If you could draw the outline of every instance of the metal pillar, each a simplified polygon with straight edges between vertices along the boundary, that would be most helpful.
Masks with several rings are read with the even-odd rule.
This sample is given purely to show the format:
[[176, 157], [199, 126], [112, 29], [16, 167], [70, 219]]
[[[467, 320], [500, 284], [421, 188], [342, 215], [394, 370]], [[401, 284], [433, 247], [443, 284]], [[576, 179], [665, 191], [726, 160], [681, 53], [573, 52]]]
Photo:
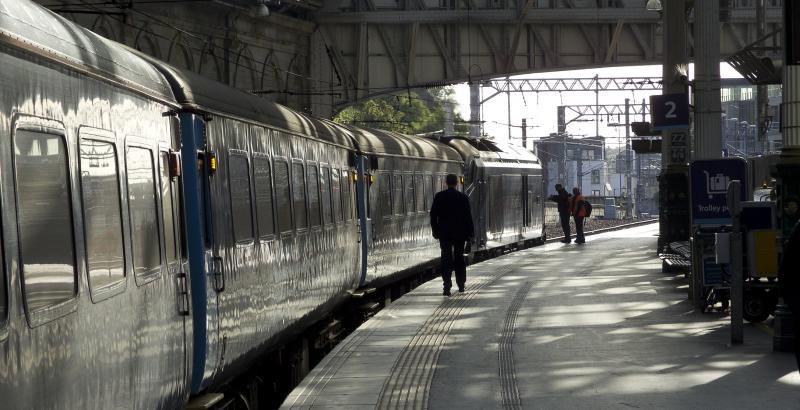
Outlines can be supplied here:
[[631, 179], [632, 169], [632, 164], [630, 138], [630, 98], [625, 98], [625, 132], [626, 142], [625, 146], [626, 150], [626, 189], [627, 193], [626, 208], [626, 219], [630, 219], [632, 216], [632, 203], [634, 196], [632, 190], [632, 183]]
[[522, 118], [521, 121], [522, 140], [522, 144], [523, 148], [527, 148], [527, 123], [526, 118]]
[[507, 119], [508, 137], [509, 143], [512, 139], [512, 132], [511, 113], [510, 92], [506, 92], [507, 98]]
[[[757, 86], [757, 118], [756, 155], [760, 152], [765, 152], [768, 148], [768, 143], [767, 139], [768, 127], [770, 121], [769, 114], [768, 86], [762, 84]], [[757, 0], [756, 7], [757, 33], [757, 38], [763, 38], [766, 33], [766, 0]], [[763, 50], [757, 50], [757, 56], [764, 56]]]
[[[784, 1], [784, 24], [783, 28], [784, 44], [783, 94], [781, 124], [783, 145], [777, 167], [778, 175], [778, 186], [780, 194], [779, 203], [779, 209], [783, 209], [780, 220], [783, 238], [788, 239], [792, 229], [798, 220], [798, 212], [790, 214], [788, 204], [793, 201], [797, 202], [800, 197], [800, 13], [800, 2], [790, 1]], [[775, 313], [773, 349], [779, 351], [789, 351], [793, 349], [793, 320], [792, 313], [781, 299]]]
[[695, 15], [694, 29], [695, 47], [695, 130], [694, 134], [695, 152], [695, 159], [712, 159], [721, 157], [722, 149], [721, 114], [720, 79], [719, 61], [720, 45], [719, 1], [699, 1], [694, 3]]
[[469, 135], [473, 138], [479, 138], [481, 129], [480, 126], [481, 116], [480, 87], [478, 83], [473, 83], [469, 84], [470, 94], [470, 122]]
[[[674, 161], [672, 154], [673, 137], [677, 130], [662, 132], [662, 168], [659, 177], [659, 237], [658, 244], [659, 250], [672, 241], [688, 239], [690, 234], [688, 192], [688, 168], [686, 163]], [[688, 44], [687, 39], [686, 0], [670, 0], [663, 2], [663, 48], [664, 52], [663, 75], [663, 90], [664, 94], [675, 93], [685, 93], [688, 70]]]

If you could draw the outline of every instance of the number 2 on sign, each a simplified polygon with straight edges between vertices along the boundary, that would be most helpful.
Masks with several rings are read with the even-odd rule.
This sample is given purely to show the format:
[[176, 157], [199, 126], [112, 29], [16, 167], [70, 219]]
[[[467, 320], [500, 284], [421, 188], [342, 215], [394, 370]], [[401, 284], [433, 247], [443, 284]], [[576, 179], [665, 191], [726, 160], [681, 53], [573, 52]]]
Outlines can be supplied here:
[[667, 111], [665, 114], [665, 118], [673, 119], [678, 117], [675, 113], [676, 107], [676, 103], [672, 101], [666, 101], [665, 104]]

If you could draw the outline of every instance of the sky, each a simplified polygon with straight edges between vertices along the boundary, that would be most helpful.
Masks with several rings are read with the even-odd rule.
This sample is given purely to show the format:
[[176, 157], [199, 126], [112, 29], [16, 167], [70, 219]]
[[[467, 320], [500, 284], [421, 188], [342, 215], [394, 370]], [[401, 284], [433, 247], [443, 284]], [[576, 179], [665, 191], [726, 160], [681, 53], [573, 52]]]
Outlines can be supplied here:
[[[595, 103], [595, 93], [591, 91], [571, 91], [567, 92], [511, 93], [511, 124], [519, 126], [523, 117], [527, 119], [528, 139], [546, 136], [557, 131], [557, 105], [582, 105]], [[529, 74], [511, 77], [540, 79], [567, 78], [614, 77], [662, 77], [662, 65], [617, 67]], [[508, 139], [508, 109], [506, 95], [501, 94], [484, 103], [483, 110], [484, 132], [498, 139]], [[600, 93], [599, 104], [624, 104], [625, 98], [631, 98], [631, 104], [641, 104], [643, 99], [647, 102], [651, 94], [661, 94], [661, 91], [608, 91]], [[599, 125], [599, 133], [606, 138], [607, 144], [612, 146], [624, 143], [625, 129], [619, 126], [609, 127], [604, 116]], [[470, 119], [469, 96], [469, 87], [465, 82], [454, 86], [458, 103], [458, 110], [464, 119]], [[587, 116], [592, 122], [573, 122], [567, 125], [567, 133], [578, 136], [594, 136], [596, 129], [594, 118]], [[721, 78], [742, 78], [739, 74], [726, 63], [720, 63]], [[521, 128], [511, 127], [511, 142], [516, 145], [521, 145]], [[689, 77], [693, 80], [693, 63], [689, 68]], [[484, 89], [484, 98], [492, 93], [492, 89]], [[567, 122], [575, 116], [567, 114]], [[641, 118], [632, 118], [631, 121], [641, 121]], [[612, 118], [612, 122], [617, 122], [617, 118]], [[618, 122], [625, 122], [623, 117]]]

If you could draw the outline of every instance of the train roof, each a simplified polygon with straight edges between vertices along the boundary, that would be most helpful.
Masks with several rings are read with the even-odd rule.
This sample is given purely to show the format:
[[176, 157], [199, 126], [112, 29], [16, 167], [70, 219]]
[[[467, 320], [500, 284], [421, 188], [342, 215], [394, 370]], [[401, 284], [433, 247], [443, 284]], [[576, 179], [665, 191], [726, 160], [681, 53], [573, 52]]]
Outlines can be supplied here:
[[538, 157], [531, 152], [524, 148], [484, 138], [465, 138], [457, 137], [449, 140], [449, 144], [457, 149], [466, 159], [470, 157], [479, 157], [484, 161], [512, 162], [527, 163], [539, 163]]
[[169, 85], [163, 76], [146, 61], [119, 44], [94, 33], [28, 0], [1, 0], [0, 5], [0, 40], [33, 53], [69, 66], [75, 69], [174, 105], [175, 101]]
[[462, 158], [454, 149], [444, 144], [424, 138], [412, 136], [390, 131], [368, 128], [361, 128], [351, 127], [350, 129], [354, 135], [361, 151], [368, 154], [374, 154], [396, 156], [405, 156], [461, 162]]
[[282, 129], [288, 132], [314, 137], [343, 146], [354, 148], [352, 136], [347, 129], [330, 121], [318, 119], [295, 111], [281, 105], [192, 72], [173, 67], [163, 62], [150, 58], [151, 63], [163, 72], [173, 87], [173, 91], [178, 102], [185, 107], [203, 112], [214, 113], [238, 118], [243, 120], [256, 122]]

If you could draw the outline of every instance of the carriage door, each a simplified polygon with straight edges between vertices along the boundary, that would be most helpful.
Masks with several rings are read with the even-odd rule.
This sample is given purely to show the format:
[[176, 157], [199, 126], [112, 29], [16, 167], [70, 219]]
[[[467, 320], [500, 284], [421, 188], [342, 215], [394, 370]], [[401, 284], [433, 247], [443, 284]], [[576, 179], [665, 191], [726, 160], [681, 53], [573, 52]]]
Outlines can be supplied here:
[[[528, 175], [522, 175], [522, 190], [521, 194], [522, 206], [522, 226], [526, 227], [530, 226], [530, 214], [529, 210], [530, 206], [529, 199], [529, 180]], [[525, 229], [522, 230], [524, 233]]]
[[189, 289], [190, 284], [188, 276], [189, 268], [185, 248], [185, 236], [182, 209], [181, 163], [177, 145], [173, 139], [172, 147], [162, 148], [159, 152], [162, 216], [164, 229], [165, 263], [169, 279], [175, 283], [175, 309], [180, 318], [179, 329], [174, 329], [182, 335], [181, 343], [183, 350], [183, 371], [179, 374], [181, 385], [186, 385], [189, 381], [189, 357], [187, 353], [187, 339], [191, 333], [187, 328], [190, 312]]

